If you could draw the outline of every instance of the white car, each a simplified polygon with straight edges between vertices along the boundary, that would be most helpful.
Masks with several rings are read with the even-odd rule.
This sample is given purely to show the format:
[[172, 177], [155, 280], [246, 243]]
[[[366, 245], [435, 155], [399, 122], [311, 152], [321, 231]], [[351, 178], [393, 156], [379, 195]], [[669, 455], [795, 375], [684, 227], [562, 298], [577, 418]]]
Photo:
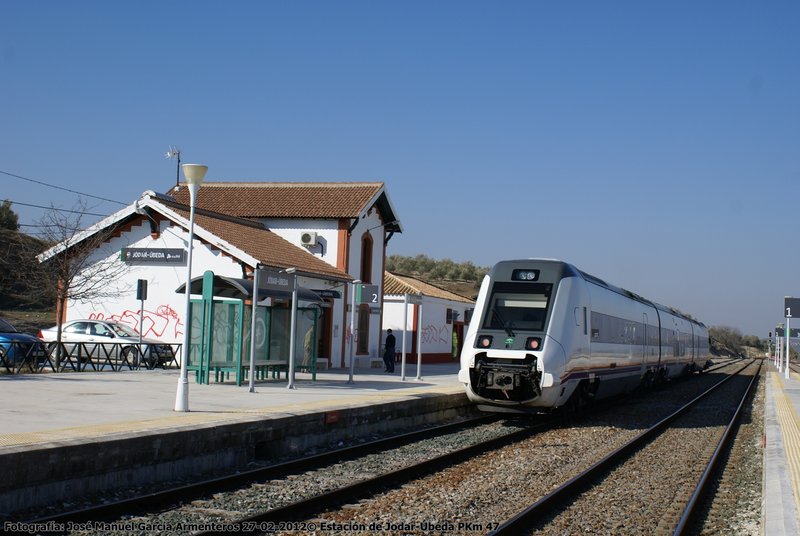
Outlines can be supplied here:
[[[84, 360], [90, 357], [97, 359], [101, 359], [108, 355], [115, 358], [127, 358], [131, 364], [137, 364], [140, 350], [144, 361], [149, 368], [170, 363], [174, 361], [174, 353], [170, 345], [153, 339], [142, 338], [142, 348], [139, 348], [139, 334], [128, 325], [114, 321], [81, 319], [63, 322], [62, 329], [62, 343], [67, 352], [73, 357], [77, 356]], [[55, 343], [57, 339], [57, 325], [51, 328], [40, 330], [37, 336], [46, 343]]]

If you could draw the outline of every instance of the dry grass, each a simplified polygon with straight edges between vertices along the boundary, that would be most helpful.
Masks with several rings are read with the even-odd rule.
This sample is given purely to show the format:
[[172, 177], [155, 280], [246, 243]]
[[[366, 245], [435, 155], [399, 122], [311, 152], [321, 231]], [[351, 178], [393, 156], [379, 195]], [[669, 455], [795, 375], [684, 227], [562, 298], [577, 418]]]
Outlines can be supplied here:
[[55, 310], [35, 311], [11, 310], [0, 310], [0, 316], [9, 322], [19, 331], [27, 333], [35, 334], [39, 329], [52, 327], [55, 323]]

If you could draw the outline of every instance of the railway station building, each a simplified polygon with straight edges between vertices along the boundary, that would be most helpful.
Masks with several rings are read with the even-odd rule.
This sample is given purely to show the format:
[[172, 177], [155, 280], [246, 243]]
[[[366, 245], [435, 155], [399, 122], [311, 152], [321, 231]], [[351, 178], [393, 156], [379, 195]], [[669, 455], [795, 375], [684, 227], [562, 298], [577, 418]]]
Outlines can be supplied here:
[[414, 362], [418, 353], [422, 356], [422, 363], [439, 363], [456, 361], [463, 345], [465, 330], [474, 309], [475, 302], [471, 299], [441, 288], [411, 276], [386, 272], [384, 279], [384, 303], [383, 324], [384, 332], [390, 328], [396, 334], [398, 356], [402, 350], [402, 337], [405, 333], [406, 350], [413, 356], [407, 358], [409, 362]]
[[[294, 268], [298, 286], [307, 292], [299, 292], [299, 306], [315, 307], [315, 343], [317, 368], [347, 368], [352, 354], [356, 367], [368, 367], [381, 357], [383, 307], [358, 306], [356, 310], [356, 337], [349, 336], [352, 281], [378, 285], [383, 295], [386, 248], [391, 237], [403, 230], [383, 182], [204, 182], [197, 195], [193, 241], [192, 294], [206, 272], [213, 272], [217, 280], [252, 282], [256, 266], [276, 271]], [[168, 342], [182, 342], [186, 325], [184, 286], [186, 279], [186, 256], [190, 212], [188, 187], [180, 183], [164, 195], [147, 191], [135, 202], [39, 256], [42, 261], [102, 236], [103, 240], [87, 258], [79, 277], [92, 278], [98, 266], [110, 263], [122, 263], [121, 276], [101, 284], [108, 286], [103, 298], [84, 302], [70, 301], [60, 313], [65, 320], [84, 318], [112, 319], [128, 324], [138, 331], [141, 312], [144, 336]], [[272, 307], [291, 307], [291, 297], [274, 296], [269, 300]], [[138, 280], [147, 281], [147, 297], [142, 308], [137, 297]]]

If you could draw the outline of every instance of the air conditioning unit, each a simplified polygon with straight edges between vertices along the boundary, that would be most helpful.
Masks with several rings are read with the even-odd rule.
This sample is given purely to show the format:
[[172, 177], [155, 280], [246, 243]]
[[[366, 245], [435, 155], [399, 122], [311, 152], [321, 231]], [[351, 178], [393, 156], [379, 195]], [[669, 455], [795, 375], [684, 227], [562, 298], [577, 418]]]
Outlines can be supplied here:
[[301, 244], [306, 247], [311, 247], [317, 245], [317, 232], [303, 232], [301, 235]]

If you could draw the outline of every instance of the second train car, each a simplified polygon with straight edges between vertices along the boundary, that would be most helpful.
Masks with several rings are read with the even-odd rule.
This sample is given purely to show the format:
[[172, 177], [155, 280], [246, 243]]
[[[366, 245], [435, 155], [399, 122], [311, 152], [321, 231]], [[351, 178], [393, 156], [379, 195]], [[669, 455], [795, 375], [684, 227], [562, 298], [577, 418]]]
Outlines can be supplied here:
[[705, 325], [676, 310], [658, 304], [590, 275], [563, 261], [544, 259], [502, 261], [496, 264], [483, 280], [462, 350], [459, 380], [465, 385], [467, 396], [484, 410], [514, 412], [544, 411], [568, 405], [579, 407], [590, 400], [604, 398], [705, 368], [710, 360], [708, 331]]

